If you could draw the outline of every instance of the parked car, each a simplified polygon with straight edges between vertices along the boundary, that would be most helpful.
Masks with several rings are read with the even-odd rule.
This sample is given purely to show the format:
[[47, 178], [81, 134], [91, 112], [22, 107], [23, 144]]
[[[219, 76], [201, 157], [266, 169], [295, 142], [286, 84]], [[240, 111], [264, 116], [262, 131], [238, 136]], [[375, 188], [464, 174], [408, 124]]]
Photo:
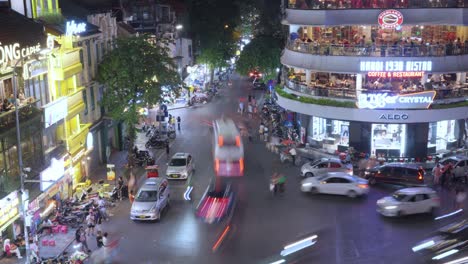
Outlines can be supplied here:
[[195, 164], [192, 155], [188, 153], [176, 153], [176, 155], [175, 153], [168, 164], [167, 163], [168, 166], [166, 170], [166, 178], [169, 179], [186, 179], [190, 176], [195, 172]]
[[369, 184], [373, 185], [377, 183], [384, 183], [401, 185], [416, 186], [424, 186], [424, 170], [420, 168], [415, 164], [399, 163], [390, 163], [381, 166], [377, 166], [373, 168], [367, 169], [365, 172], [365, 178], [369, 180]]
[[304, 179], [301, 183], [301, 191], [304, 192], [319, 193], [341, 195], [346, 195], [353, 198], [367, 194], [369, 192], [369, 188], [367, 180], [358, 177], [353, 175], [350, 175], [344, 172], [332, 172], [324, 176], [318, 177], [312, 177]]
[[431, 237], [420, 242], [412, 248], [413, 251], [426, 256], [434, 260], [444, 259], [448, 257], [453, 255], [453, 257], [465, 255], [468, 250], [468, 219], [463, 219], [463, 220], [452, 223], [437, 230]]
[[437, 194], [433, 189], [426, 187], [414, 187], [412, 188], [405, 188], [394, 192], [392, 196], [388, 196], [378, 200], [377, 203], [377, 212], [385, 216], [399, 216], [423, 213], [433, 213], [440, 205], [440, 200]]
[[443, 165], [445, 165], [451, 163], [452, 163], [453, 167], [453, 172], [455, 177], [464, 177], [468, 176], [468, 156], [459, 155], [455, 156], [447, 157], [439, 161]]
[[351, 164], [344, 164], [340, 159], [334, 158], [324, 158], [306, 163], [301, 167], [301, 177], [311, 177], [325, 175], [330, 172], [343, 172], [347, 173], [352, 176], [353, 172], [353, 168]]
[[132, 220], [159, 220], [161, 217], [161, 212], [169, 205], [170, 199], [170, 192], [169, 185], [167, 180], [162, 178], [148, 178], [140, 188], [137, 193], [134, 201], [131, 207], [130, 218]]

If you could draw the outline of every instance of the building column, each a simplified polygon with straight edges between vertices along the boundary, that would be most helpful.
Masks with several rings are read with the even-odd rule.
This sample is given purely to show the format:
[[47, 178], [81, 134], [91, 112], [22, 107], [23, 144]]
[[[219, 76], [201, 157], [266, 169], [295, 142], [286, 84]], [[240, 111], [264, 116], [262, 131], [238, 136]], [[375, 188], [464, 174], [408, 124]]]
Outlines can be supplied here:
[[306, 85], [308, 86], [311, 82], [311, 70], [305, 70], [306, 76]]
[[356, 74], [356, 98], [358, 98], [360, 94], [362, 89], [362, 85], [363, 77], [361, 73], [357, 73], [359, 74]]

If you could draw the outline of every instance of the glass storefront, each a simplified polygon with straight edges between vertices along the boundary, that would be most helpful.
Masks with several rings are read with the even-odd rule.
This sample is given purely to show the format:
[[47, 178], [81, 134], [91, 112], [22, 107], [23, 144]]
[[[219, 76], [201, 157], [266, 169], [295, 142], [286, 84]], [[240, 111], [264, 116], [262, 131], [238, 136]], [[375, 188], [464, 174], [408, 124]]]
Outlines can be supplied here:
[[337, 151], [342, 152], [347, 150], [349, 145], [349, 122], [338, 120], [327, 119], [318, 117], [313, 117], [309, 125], [309, 130], [310, 132], [307, 141], [311, 146], [323, 149], [330, 153], [334, 153]]
[[428, 154], [435, 154], [447, 151], [448, 150], [453, 149], [457, 147], [457, 136], [455, 132], [457, 123], [456, 120], [446, 120], [442, 121], [436, 122], [429, 124], [428, 143]]
[[371, 153], [379, 157], [405, 157], [406, 137], [406, 125], [402, 124], [372, 124], [371, 139], [372, 137], [371, 146]]

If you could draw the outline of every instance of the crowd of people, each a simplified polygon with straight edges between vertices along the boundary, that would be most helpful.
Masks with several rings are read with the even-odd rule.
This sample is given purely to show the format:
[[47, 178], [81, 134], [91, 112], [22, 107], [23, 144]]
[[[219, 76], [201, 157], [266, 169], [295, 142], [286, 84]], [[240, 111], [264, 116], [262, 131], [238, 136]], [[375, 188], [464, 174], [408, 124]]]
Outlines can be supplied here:
[[16, 100], [13, 94], [11, 94], [9, 98], [3, 98], [3, 100], [0, 100], [0, 112], [7, 112], [14, 109], [15, 105], [15, 101], [19, 106], [24, 104], [27, 103], [28, 99], [25, 97], [24, 93], [20, 92], [17, 97]]

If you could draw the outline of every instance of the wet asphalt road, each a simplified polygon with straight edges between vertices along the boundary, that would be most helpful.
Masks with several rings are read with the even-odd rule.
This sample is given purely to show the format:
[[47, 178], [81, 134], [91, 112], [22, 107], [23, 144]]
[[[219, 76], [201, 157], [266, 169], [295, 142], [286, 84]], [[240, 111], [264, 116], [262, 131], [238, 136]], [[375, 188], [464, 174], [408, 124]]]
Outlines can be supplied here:
[[[184, 201], [185, 182], [171, 182], [172, 191], [170, 208], [163, 214], [162, 220], [156, 223], [142, 223], [134, 222], [129, 219], [130, 204], [124, 200], [114, 210], [115, 216], [103, 227], [113, 238], [121, 238], [115, 263], [269, 263], [280, 258], [279, 254], [285, 245], [311, 234], [318, 234], [318, 243], [301, 253], [287, 259], [291, 263], [425, 263], [411, 251], [411, 247], [438, 227], [447, 224], [449, 220], [434, 221], [432, 216], [422, 215], [397, 219], [386, 219], [376, 213], [376, 200], [394, 191], [396, 187], [386, 186], [372, 187], [369, 195], [363, 198], [351, 199], [344, 197], [325, 195], [307, 195], [300, 192], [299, 187], [300, 182], [299, 169], [288, 164], [281, 164], [277, 155], [268, 151], [263, 143], [257, 139], [252, 143], [244, 140], [246, 167], [246, 176], [231, 181], [238, 194], [238, 201], [231, 222], [214, 225], [208, 225], [196, 219], [194, 213], [195, 208], [210, 181], [214, 178], [212, 156], [212, 134], [210, 130], [211, 121], [222, 116], [231, 117], [238, 123], [243, 122], [255, 124], [237, 113], [238, 99], [250, 93], [248, 81], [236, 78], [232, 86], [221, 91], [221, 96], [208, 104], [190, 108], [171, 110], [170, 114], [182, 117], [182, 129], [171, 146], [171, 153], [180, 152], [190, 152], [194, 157], [197, 169], [193, 179], [194, 188], [191, 201]], [[287, 177], [286, 194], [274, 197], [269, 193], [269, 179], [274, 170], [284, 173]], [[212, 247], [227, 224], [230, 230], [217, 251], [213, 252]], [[156, 162], [165, 170], [167, 158], [161, 151], [155, 152]], [[450, 196], [442, 199], [443, 204], [450, 204]], [[255, 91], [257, 98], [261, 97], [261, 92]]]

